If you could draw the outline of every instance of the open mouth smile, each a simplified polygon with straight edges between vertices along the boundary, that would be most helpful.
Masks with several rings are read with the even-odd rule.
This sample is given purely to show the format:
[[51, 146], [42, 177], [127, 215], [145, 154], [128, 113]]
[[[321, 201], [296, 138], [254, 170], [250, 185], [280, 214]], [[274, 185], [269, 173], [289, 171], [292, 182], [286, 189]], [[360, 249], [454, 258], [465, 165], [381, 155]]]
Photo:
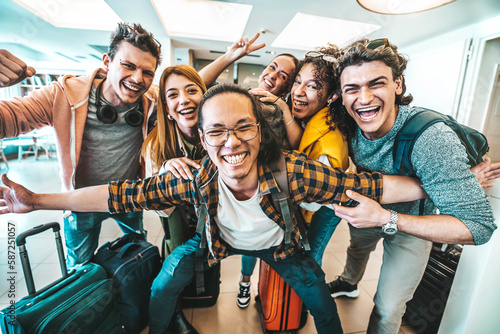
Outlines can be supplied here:
[[223, 159], [228, 163], [233, 165], [241, 163], [247, 155], [247, 153], [240, 153], [242, 154], [231, 155], [227, 155], [223, 156]]
[[185, 116], [188, 116], [194, 114], [196, 110], [196, 108], [188, 108], [178, 111], [178, 114]]
[[123, 82], [123, 86], [129, 91], [134, 92], [132, 93], [137, 93], [143, 90], [141, 89], [143, 88], [136, 87], [126, 82]]
[[274, 84], [273, 84], [268, 80], [264, 78], [264, 80], [263, 80], [265, 84], [271, 88], [274, 88]]
[[357, 115], [363, 120], [370, 120], [376, 117], [378, 114], [380, 110], [380, 107], [371, 107], [367, 108], [361, 108], [356, 110]]

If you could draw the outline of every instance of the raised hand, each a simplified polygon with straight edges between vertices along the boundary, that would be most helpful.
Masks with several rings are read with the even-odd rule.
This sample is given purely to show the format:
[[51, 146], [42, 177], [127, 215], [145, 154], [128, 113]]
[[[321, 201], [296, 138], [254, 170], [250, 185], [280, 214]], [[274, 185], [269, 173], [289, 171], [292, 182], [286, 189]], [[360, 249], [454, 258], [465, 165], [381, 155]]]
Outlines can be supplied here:
[[34, 202], [34, 198], [35, 194], [21, 185], [14, 182], [9, 179], [6, 174], [2, 174], [1, 180], [5, 187], [0, 186], [0, 214], [13, 213], [23, 213], [30, 212], [35, 210]]
[[20, 82], [26, 78], [32, 76], [37, 72], [34, 68], [25, 64], [22, 60], [13, 55], [8, 51], [0, 48], [0, 87], [7, 87], [12, 86]]
[[257, 45], [252, 44], [257, 40], [261, 33], [256, 33], [249, 41], [248, 37], [243, 37], [231, 45], [229, 49], [226, 54], [230, 55], [233, 60], [239, 59], [245, 56], [266, 46], [266, 44], [264, 43]]

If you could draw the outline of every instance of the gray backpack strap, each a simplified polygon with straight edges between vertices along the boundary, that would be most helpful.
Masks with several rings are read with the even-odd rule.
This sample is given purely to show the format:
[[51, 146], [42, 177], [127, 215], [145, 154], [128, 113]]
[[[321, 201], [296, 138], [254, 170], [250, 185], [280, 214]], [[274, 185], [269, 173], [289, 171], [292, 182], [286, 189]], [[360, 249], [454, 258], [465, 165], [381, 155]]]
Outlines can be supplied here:
[[[205, 222], [208, 215], [206, 204], [201, 201], [201, 205], [197, 206], [196, 210], [198, 218], [196, 233], [201, 233], [201, 238], [199, 246], [196, 251], [195, 258], [195, 266], [196, 288], [197, 294], [201, 294], [205, 292], [204, 275], [204, 252], [206, 248], [206, 235]], [[199, 199], [201, 200], [198, 189], [196, 189]]]
[[[201, 195], [197, 185], [196, 184], [195, 191], [196, 197], [199, 204], [195, 206], [196, 213], [198, 218], [197, 223], [196, 229], [196, 233], [201, 235], [200, 243], [196, 251], [195, 258], [195, 268], [196, 290], [198, 295], [205, 292], [204, 273], [204, 260], [205, 262], [204, 253], [207, 245], [205, 224], [208, 214], [208, 210], [206, 204]], [[200, 165], [203, 165], [207, 158], [206, 157], [200, 161]]]
[[283, 154], [281, 155], [277, 165], [272, 171], [278, 185], [280, 192], [272, 194], [273, 201], [277, 210], [282, 214], [285, 225], [285, 247], [290, 247], [291, 243], [291, 233], [293, 230], [293, 222], [292, 217], [296, 217], [296, 222], [302, 237], [302, 242], [306, 251], [310, 251], [310, 247], [306, 233], [304, 220], [299, 210], [296, 210], [289, 197], [288, 177], [287, 175], [286, 162]]

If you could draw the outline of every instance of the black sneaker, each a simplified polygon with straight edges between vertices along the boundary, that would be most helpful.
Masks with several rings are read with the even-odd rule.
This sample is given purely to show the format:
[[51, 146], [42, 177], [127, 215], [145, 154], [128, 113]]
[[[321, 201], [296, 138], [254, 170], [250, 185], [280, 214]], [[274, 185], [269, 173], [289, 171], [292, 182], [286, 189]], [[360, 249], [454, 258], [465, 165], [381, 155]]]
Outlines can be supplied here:
[[335, 280], [327, 284], [327, 285], [332, 297], [337, 298], [335, 297], [344, 296], [351, 298], [357, 298], [359, 295], [359, 291], [357, 287], [357, 283], [356, 285], [349, 284], [347, 281], [346, 283], [340, 276]]
[[241, 308], [245, 308], [249, 306], [250, 300], [250, 282], [240, 282], [239, 285], [239, 292], [237, 298], [237, 305]]

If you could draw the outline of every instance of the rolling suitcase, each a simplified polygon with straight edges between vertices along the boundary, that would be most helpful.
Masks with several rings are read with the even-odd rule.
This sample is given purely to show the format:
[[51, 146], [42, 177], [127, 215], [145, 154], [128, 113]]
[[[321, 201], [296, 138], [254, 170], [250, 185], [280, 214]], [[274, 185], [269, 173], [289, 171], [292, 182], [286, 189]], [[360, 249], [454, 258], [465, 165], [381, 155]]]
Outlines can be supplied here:
[[[43, 333], [122, 333], [123, 329], [119, 323], [119, 316], [115, 299], [111, 290], [111, 281], [102, 267], [93, 263], [85, 264], [68, 273], [66, 267], [62, 242], [60, 234], [60, 227], [58, 223], [40, 225], [22, 233], [16, 238], [16, 243], [19, 248], [21, 261], [29, 295], [10, 306], [0, 312], [0, 325], [2, 333], [9, 334], [32, 333], [36, 334]], [[40, 290], [36, 291], [29, 260], [25, 245], [27, 237], [40, 233], [49, 229], [54, 230], [62, 277]]]
[[255, 299], [264, 333], [271, 333], [277, 331], [281, 332], [286, 331], [292, 333], [298, 333], [298, 329], [302, 328], [304, 324], [304, 318], [301, 322], [302, 310], [302, 301], [289, 285], [264, 261], [260, 260], [260, 264], [258, 288], [258, 295]]
[[145, 237], [139, 234], [132, 233], [107, 243], [100, 247], [94, 256], [92, 261], [100, 265], [106, 270], [108, 277], [112, 279], [114, 292], [118, 302], [118, 307], [120, 314], [120, 322], [124, 327], [126, 333], [138, 333], [147, 326], [149, 315], [149, 303], [152, 283], [161, 268], [161, 261], [158, 248], [145, 240]]
[[430, 255], [423, 277], [416, 290], [412, 299], [407, 302], [406, 309], [405, 318], [412, 327], [419, 333], [430, 334], [434, 334], [438, 332], [440, 323], [443, 315], [463, 247], [460, 245], [451, 245], [434, 243]]

